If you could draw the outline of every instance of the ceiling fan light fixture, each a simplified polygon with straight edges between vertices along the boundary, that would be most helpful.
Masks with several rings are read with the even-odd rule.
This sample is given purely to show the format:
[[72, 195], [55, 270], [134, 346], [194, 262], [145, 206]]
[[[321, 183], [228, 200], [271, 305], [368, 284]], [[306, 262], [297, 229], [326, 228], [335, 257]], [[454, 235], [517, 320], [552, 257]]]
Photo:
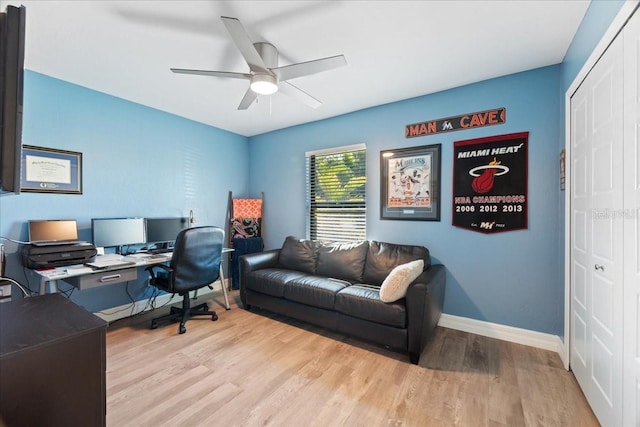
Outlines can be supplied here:
[[270, 95], [275, 93], [278, 89], [277, 81], [275, 77], [271, 75], [267, 74], [255, 74], [251, 79], [250, 86], [251, 90], [260, 95]]

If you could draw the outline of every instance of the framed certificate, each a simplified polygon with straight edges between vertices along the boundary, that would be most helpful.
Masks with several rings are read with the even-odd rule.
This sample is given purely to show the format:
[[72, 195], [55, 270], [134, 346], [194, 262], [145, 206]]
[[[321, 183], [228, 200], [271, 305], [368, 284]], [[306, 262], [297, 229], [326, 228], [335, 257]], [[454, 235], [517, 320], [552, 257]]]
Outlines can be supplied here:
[[22, 149], [21, 186], [21, 191], [27, 192], [82, 194], [82, 153], [55, 149], [23, 145]]

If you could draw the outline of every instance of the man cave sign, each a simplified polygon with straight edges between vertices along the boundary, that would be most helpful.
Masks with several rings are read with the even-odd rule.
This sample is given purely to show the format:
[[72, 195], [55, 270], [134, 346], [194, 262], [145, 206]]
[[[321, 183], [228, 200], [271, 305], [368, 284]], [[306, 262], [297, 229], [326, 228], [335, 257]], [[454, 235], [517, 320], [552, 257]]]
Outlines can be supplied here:
[[453, 206], [452, 225], [488, 234], [527, 228], [527, 196], [528, 132], [523, 132], [454, 142], [454, 159]]

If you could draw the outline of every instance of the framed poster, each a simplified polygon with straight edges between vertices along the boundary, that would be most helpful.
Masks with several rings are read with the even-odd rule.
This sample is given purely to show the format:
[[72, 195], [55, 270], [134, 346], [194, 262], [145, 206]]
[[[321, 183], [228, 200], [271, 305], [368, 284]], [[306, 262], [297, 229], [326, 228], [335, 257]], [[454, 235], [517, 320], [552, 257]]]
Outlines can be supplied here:
[[73, 194], [82, 194], [82, 153], [33, 146], [23, 145], [22, 150], [21, 185], [21, 191], [28, 192], [60, 193]]
[[381, 151], [381, 219], [440, 221], [440, 178], [441, 144]]
[[452, 225], [488, 234], [527, 228], [528, 202], [528, 132], [523, 132], [454, 142], [453, 193], [453, 206]]

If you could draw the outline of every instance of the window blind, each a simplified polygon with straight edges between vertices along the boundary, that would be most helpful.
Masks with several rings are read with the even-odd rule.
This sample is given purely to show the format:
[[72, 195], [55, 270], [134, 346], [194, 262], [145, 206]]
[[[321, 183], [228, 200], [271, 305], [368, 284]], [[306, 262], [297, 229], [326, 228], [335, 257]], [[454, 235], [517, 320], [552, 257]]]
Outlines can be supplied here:
[[365, 240], [366, 236], [366, 147], [362, 144], [352, 146], [309, 153], [306, 154], [306, 164], [307, 234], [310, 239], [318, 240], [345, 241]]

